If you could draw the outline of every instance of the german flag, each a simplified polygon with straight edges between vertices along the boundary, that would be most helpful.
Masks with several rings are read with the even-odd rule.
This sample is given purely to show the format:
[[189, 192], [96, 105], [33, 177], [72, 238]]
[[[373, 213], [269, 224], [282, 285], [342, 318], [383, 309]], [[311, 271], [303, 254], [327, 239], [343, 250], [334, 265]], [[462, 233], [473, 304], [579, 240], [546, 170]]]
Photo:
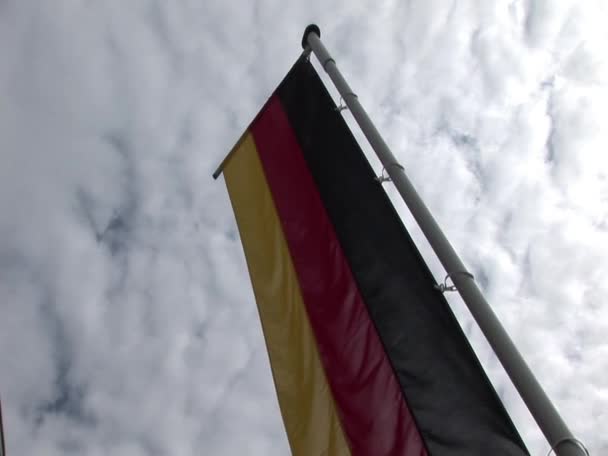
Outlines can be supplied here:
[[301, 56], [221, 166], [238, 225], [261, 320], [282, 415], [293, 455], [307, 456], [522, 455], [529, 454], [431, 274], [332, 99], [307, 57]]

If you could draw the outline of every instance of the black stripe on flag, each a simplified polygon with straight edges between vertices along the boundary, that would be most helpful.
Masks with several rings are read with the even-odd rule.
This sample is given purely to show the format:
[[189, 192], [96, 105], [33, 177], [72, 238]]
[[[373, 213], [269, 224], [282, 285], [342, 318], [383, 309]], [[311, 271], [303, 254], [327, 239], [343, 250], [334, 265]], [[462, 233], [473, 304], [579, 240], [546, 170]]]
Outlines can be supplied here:
[[434, 286], [436, 282], [402, 223], [357, 143], [311, 64], [303, 59], [278, 88], [278, 92], [334, 227], [367, 307], [396, 373], [405, 397], [431, 454], [436, 456], [477, 455], [524, 455], [528, 452], [444, 297]]

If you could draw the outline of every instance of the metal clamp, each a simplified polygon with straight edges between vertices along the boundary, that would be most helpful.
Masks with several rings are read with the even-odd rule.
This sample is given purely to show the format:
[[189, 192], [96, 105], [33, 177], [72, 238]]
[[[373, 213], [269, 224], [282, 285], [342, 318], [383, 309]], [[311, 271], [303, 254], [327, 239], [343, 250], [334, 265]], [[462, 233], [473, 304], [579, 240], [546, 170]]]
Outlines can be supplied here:
[[[340, 100], [339, 105], [334, 109], [338, 112], [348, 109], [348, 106], [346, 104], [343, 96], [340, 96]], [[350, 96], [357, 98], [359, 97], [354, 93], [351, 92], [345, 95]]]
[[[381, 175], [375, 178], [379, 183], [389, 182], [393, 181], [392, 180], [388, 174], [385, 167], [383, 167], [381, 174]], [[389, 166], [394, 166], [404, 171], [404, 167], [398, 163], [394, 163]]]
[[553, 452], [554, 454], [559, 445], [566, 442], [570, 442], [576, 445], [582, 450], [584, 451], [587, 456], [591, 456], [589, 452], [583, 443], [579, 440], [573, 437], [566, 437], [557, 441], [549, 451], [546, 456], [550, 456]]
[[444, 293], [448, 291], [453, 292], [458, 290], [454, 284], [448, 286], [448, 279], [457, 274], [461, 274], [474, 280], [474, 275], [466, 271], [456, 271], [447, 274], [442, 284], [435, 285], [435, 288], [439, 290], [440, 292]]

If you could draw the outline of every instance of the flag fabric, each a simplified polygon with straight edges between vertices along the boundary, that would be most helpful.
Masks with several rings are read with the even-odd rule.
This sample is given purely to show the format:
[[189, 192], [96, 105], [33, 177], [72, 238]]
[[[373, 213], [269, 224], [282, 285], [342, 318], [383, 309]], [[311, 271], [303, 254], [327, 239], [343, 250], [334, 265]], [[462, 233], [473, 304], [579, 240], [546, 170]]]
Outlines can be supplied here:
[[310, 61], [302, 55], [262, 109], [222, 165], [254, 289], [280, 408], [293, 455], [417, 456], [526, 455], [527, 450], [441, 292], [372, 169]]

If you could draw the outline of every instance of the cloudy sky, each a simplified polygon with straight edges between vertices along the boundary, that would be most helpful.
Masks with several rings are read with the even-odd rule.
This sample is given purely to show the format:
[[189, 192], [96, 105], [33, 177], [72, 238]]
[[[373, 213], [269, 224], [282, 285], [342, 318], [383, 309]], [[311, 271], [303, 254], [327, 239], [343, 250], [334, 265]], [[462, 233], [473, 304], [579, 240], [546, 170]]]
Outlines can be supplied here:
[[[287, 455], [288, 451], [245, 263], [224, 183], [210, 175], [301, 51], [301, 35], [308, 22], [319, 23], [327, 47], [478, 282], [519, 348], [572, 429], [593, 454], [608, 454], [608, 231], [608, 64], [608, 5], [602, 0], [468, 0], [306, 1], [290, 7], [284, 1], [119, 0], [5, 0], [0, 3], [0, 383], [9, 455], [112, 455], [116, 456], [209, 455]], [[449, 300], [533, 455], [544, 455], [550, 449], [459, 298]], [[444, 273], [401, 202], [392, 198], [439, 280]]]

